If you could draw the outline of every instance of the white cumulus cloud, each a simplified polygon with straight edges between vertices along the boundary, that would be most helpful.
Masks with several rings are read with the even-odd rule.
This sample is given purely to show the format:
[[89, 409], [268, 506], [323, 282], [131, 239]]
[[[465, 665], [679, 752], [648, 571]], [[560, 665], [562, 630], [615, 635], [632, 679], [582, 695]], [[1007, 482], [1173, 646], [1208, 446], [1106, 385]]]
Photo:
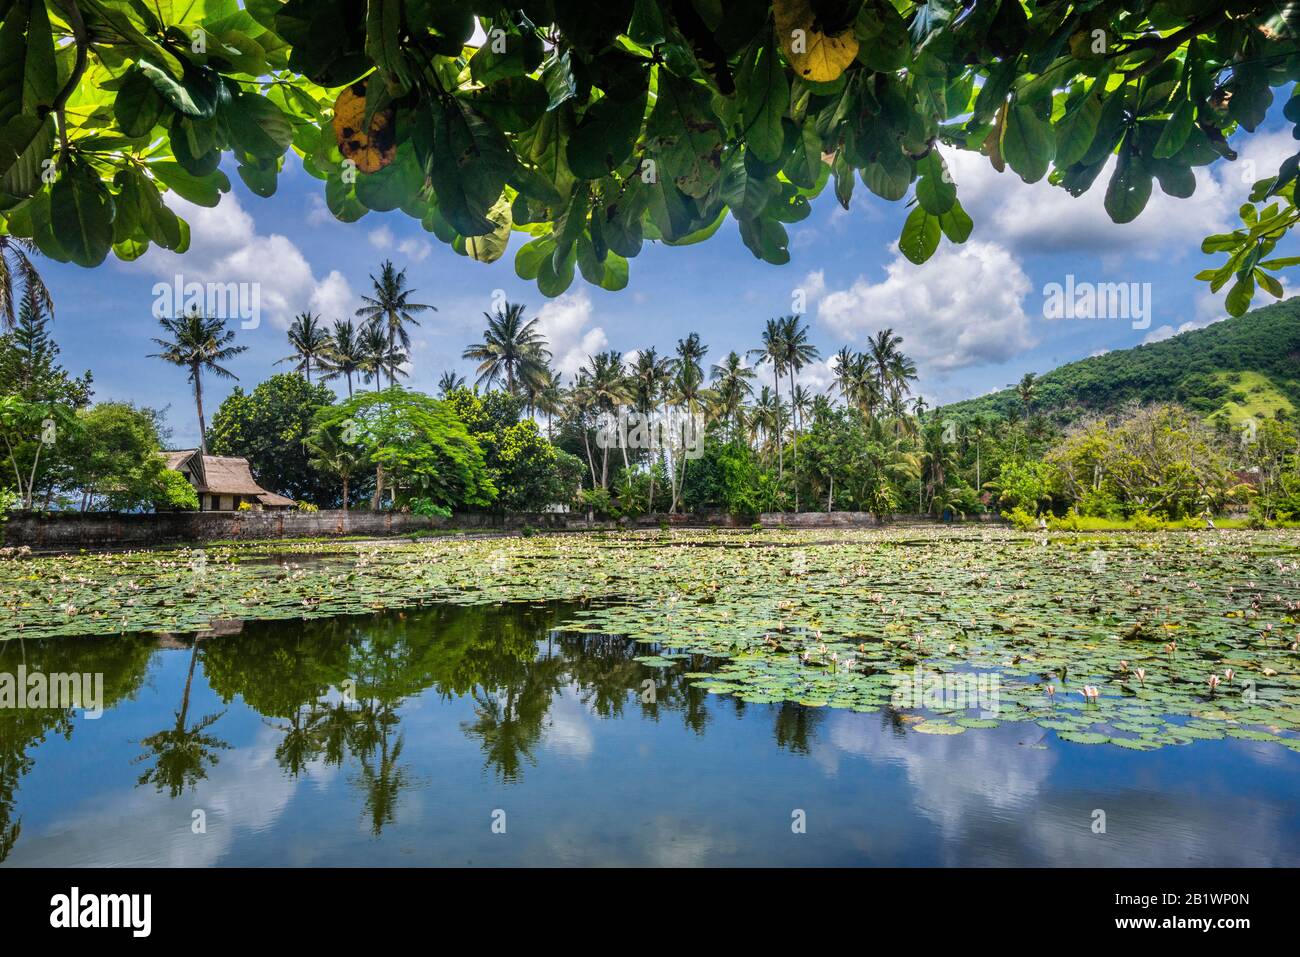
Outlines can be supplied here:
[[1032, 285], [1017, 259], [1005, 248], [994, 243], [972, 241], [960, 246], [944, 245], [928, 263], [917, 267], [898, 253], [885, 267], [886, 277], [878, 283], [861, 276], [846, 289], [827, 292], [818, 305], [818, 321], [856, 348], [861, 348], [869, 334], [888, 326], [904, 338], [903, 350], [925, 371], [942, 373], [985, 362], [1003, 362], [1035, 344], [1023, 302]]
[[286, 329], [293, 316], [309, 308], [330, 315], [350, 316], [355, 298], [342, 274], [334, 270], [320, 280], [295, 242], [280, 233], [260, 234], [251, 215], [242, 208], [236, 195], [225, 195], [217, 207], [209, 208], [197, 206], [168, 193], [167, 204], [191, 226], [192, 243], [183, 256], [153, 246], [135, 265], [168, 282], [180, 274], [185, 283], [252, 283], [258, 286], [262, 321]]
[[608, 348], [609, 342], [603, 326], [593, 325], [593, 306], [587, 291], [580, 289], [548, 301], [537, 313], [538, 330], [546, 339], [553, 356], [553, 365], [568, 377], [572, 377], [591, 355]]

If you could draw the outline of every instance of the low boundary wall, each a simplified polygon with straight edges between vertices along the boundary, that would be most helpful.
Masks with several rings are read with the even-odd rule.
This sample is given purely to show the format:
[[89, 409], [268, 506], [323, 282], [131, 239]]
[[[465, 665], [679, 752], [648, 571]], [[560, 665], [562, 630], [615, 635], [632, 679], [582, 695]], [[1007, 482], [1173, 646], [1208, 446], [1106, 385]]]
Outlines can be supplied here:
[[[619, 522], [590, 520], [582, 513], [546, 513], [512, 514], [463, 513], [447, 519], [392, 512], [324, 510], [312, 513], [291, 511], [195, 512], [146, 514], [124, 513], [56, 513], [25, 515], [12, 512], [3, 529], [4, 546], [25, 546], [44, 551], [111, 548], [138, 548], [159, 545], [235, 540], [259, 540], [354, 536], [386, 537], [433, 529], [452, 529], [460, 531], [565, 530], [585, 530], [621, 527]], [[887, 523], [934, 523], [926, 516], [892, 516], [884, 523], [871, 513], [843, 512], [803, 512], [797, 513], [765, 513], [757, 519], [764, 527], [872, 527]], [[665, 524], [674, 527], [751, 527], [755, 521], [720, 512], [698, 514], [643, 516], [624, 525], [650, 529]]]

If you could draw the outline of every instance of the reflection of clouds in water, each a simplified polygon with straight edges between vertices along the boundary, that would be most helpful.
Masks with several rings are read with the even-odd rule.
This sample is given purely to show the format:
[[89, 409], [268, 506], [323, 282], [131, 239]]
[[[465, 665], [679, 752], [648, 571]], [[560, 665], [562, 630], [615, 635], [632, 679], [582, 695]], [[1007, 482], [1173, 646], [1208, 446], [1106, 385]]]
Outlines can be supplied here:
[[[918, 812], [935, 825], [943, 844], [938, 848], [940, 861], [945, 865], [1152, 866], [1271, 866], [1300, 864], [1296, 849], [1279, 841], [1295, 811], [1257, 794], [1226, 795], [1217, 789], [1192, 786], [1173, 794], [1144, 786], [1143, 777], [1122, 766], [1127, 761], [1162, 760], [1160, 753], [1117, 756], [1122, 781], [1100, 774], [1095, 780], [1060, 761], [1059, 744], [1043, 750], [1022, 746], [1037, 739], [1037, 730], [1024, 724], [948, 737], [895, 733], [888, 725], [859, 720], [857, 715], [836, 714], [815, 748], [814, 758], [831, 774], [846, 755], [903, 768]], [[1094, 808], [1105, 811], [1106, 834], [1095, 834], [1092, 830]], [[1272, 763], [1259, 746], [1233, 749], [1263, 763]]]
[[590, 756], [594, 749], [594, 737], [591, 708], [576, 697], [571, 688], [552, 698], [549, 712], [546, 719], [544, 743], [547, 749], [582, 761]]
[[[275, 749], [283, 738], [275, 729], [263, 727], [252, 743], [220, 753], [220, 760], [197, 790], [172, 800], [146, 785], [112, 793], [106, 801], [70, 806], [61, 821], [38, 834], [25, 831], [6, 864], [36, 866], [52, 860], [68, 866], [173, 866], [200, 867], [220, 864], [238, 835], [273, 830], [302, 782], [315, 779], [320, 787], [335, 769], [313, 762], [296, 781], [285, 774], [276, 762]], [[206, 834], [191, 833], [192, 812], [196, 809], [206, 811]]]
[[[725, 861], [743, 851], [722, 827], [710, 826], [706, 820], [694, 825], [680, 816], [658, 814], [643, 821], [632, 831], [612, 830], [608, 833], [592, 835], [592, 820], [570, 819], [561, 827], [548, 827], [545, 839], [546, 851], [540, 863], [556, 866], [644, 866], [678, 868], [699, 867]], [[526, 851], [524, 859], [533, 859]]]
[[826, 739], [839, 751], [868, 759], [902, 766], [916, 795], [917, 807], [947, 834], [961, 831], [972, 817], [985, 818], [991, 811], [1002, 816], [1032, 803], [1042, 790], [1055, 762], [1054, 751], [1019, 747], [1016, 742], [1023, 734], [1014, 726], [950, 736], [926, 736], [911, 732], [900, 735], [885, 725], [855, 719], [858, 715], [836, 715], [831, 718]]

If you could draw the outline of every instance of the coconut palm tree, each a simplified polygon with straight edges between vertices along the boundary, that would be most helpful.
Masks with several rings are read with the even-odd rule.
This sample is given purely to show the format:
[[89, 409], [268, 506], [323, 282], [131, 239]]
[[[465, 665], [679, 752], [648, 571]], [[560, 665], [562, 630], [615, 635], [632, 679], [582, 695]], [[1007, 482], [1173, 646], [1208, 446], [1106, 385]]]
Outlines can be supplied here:
[[551, 355], [543, 338], [536, 328], [537, 319], [524, 320], [524, 304], [507, 303], [493, 314], [484, 313], [487, 323], [482, 342], [468, 347], [463, 354], [463, 358], [478, 361], [478, 383], [491, 388], [499, 379], [504, 379], [507, 391], [515, 395], [520, 387], [539, 384], [543, 381]]
[[465, 387], [466, 382], [465, 378], [450, 370], [442, 373], [438, 383], [438, 390], [441, 397], [445, 398], [452, 392]]
[[895, 334], [891, 328], [884, 328], [868, 338], [868, 353], [875, 369], [877, 386], [881, 397], [887, 395], [890, 378], [890, 367], [903, 341], [901, 336]]
[[402, 350], [394, 348], [383, 325], [377, 321], [372, 321], [363, 328], [359, 338], [359, 347], [362, 357], [360, 369], [367, 384], [374, 378], [376, 392], [382, 391], [382, 373], [389, 371], [391, 382], [395, 375], [409, 375], [401, 367], [407, 361], [407, 356]]
[[746, 366], [737, 352], [731, 351], [725, 359], [712, 367], [713, 390], [716, 396], [718, 414], [728, 425], [734, 437], [743, 427], [745, 402], [753, 393], [751, 382], [757, 374]]
[[782, 362], [788, 374], [790, 387], [792, 418], [795, 448], [794, 470], [795, 492], [794, 508], [797, 514], [799, 508], [799, 481], [797, 448], [800, 429], [800, 410], [796, 398], [795, 375], [805, 367], [819, 358], [819, 351], [808, 339], [808, 328], [797, 315], [789, 315], [780, 319], [782, 356]]
[[583, 437], [584, 447], [589, 466], [593, 489], [599, 485], [590, 443], [590, 424], [596, 413], [595, 403], [590, 386], [590, 372], [584, 368], [579, 370], [568, 396], [568, 408]]
[[838, 393], [847, 405], [854, 405], [853, 394], [855, 390], [854, 374], [858, 359], [854, 351], [847, 346], [843, 346], [829, 361], [834, 370], [834, 377], [831, 388]]
[[762, 386], [749, 416], [749, 425], [751, 440], [758, 444], [761, 438], [760, 449], [766, 447], [768, 453], [766, 457], [770, 464], [770, 453], [783, 431], [784, 410], [779, 398], [769, 386]]
[[321, 366], [324, 371], [321, 381], [329, 381], [341, 376], [346, 378], [349, 398], [353, 397], [353, 376], [361, 372], [365, 357], [362, 347], [362, 336], [351, 319], [345, 321], [335, 320], [327, 351], [321, 360]]
[[347, 512], [349, 505], [350, 477], [364, 466], [365, 455], [359, 445], [345, 441], [342, 429], [318, 429], [306, 439], [305, 444], [310, 455], [310, 464], [318, 470], [339, 478], [342, 485], [342, 509]]
[[545, 381], [537, 392], [534, 400], [537, 411], [545, 414], [548, 441], [553, 439], [552, 424], [552, 417], [563, 411], [566, 395], [563, 385], [563, 374], [553, 369], [548, 369]]
[[189, 314], [172, 318], [161, 318], [159, 322], [165, 333], [170, 334], [171, 339], [153, 338], [162, 351], [150, 356], [187, 369], [193, 388], [198, 418], [200, 449], [201, 454], [207, 455], [206, 424], [203, 407], [202, 388], [202, 374], [205, 370], [218, 377], [237, 379], [235, 374], [220, 364], [245, 351], [248, 347], [233, 345], [234, 331], [226, 329], [226, 319], [205, 317], [196, 309]]
[[[585, 396], [591, 410], [597, 417], [606, 419], [617, 414], [618, 409], [631, 398], [631, 392], [625, 372], [621, 353], [616, 351], [605, 351], [589, 357], [587, 366], [582, 370], [585, 374], [584, 387]], [[608, 488], [608, 446], [603, 451], [600, 481], [600, 488]], [[620, 442], [626, 469], [627, 461], [625, 444]]]
[[901, 352], [897, 352], [890, 360], [889, 369], [889, 381], [891, 401], [897, 404], [901, 398], [910, 394], [911, 390], [911, 383], [918, 378], [917, 368], [915, 362]]
[[[697, 415], [704, 411], [713, 398], [712, 394], [704, 385], [703, 360], [709, 349], [701, 341], [698, 333], [692, 332], [688, 337], [677, 341], [673, 380], [670, 387], [669, 400], [687, 416]], [[680, 480], [674, 482], [671, 510], [676, 511], [684, 486], [688, 458], [684, 453], [681, 458]]]
[[[770, 363], [773, 370], [774, 398], [776, 402], [780, 402], [780, 378], [784, 370], [784, 358], [787, 351], [783, 340], [785, 329], [780, 319], [768, 319], [761, 337], [762, 347], [750, 351], [749, 356], [757, 361], [757, 364]], [[778, 477], [783, 479], [783, 444], [778, 436]]]
[[389, 348], [389, 363], [386, 368], [390, 378], [390, 385], [395, 385], [398, 363], [393, 361], [396, 355], [408, 353], [412, 345], [407, 325], [419, 325], [416, 314], [430, 310], [437, 311], [433, 306], [409, 301], [415, 290], [406, 288], [406, 270], [398, 271], [391, 261], [385, 261], [381, 266], [379, 277], [370, 276], [374, 297], [361, 296], [364, 305], [355, 312], [358, 317], [377, 322], [385, 330]]
[[20, 286], [30, 294], [51, 319], [54, 315], [54, 307], [52, 298], [31, 258], [39, 253], [33, 240], [9, 235], [0, 235], [0, 328], [12, 329], [17, 319], [17, 303], [21, 301]]
[[[638, 413], [652, 420], [665, 397], [673, 374], [673, 362], [671, 358], [659, 356], [656, 347], [651, 347], [638, 352], [636, 360], [629, 371], [629, 380], [632, 396], [632, 402]], [[650, 433], [651, 444], [649, 467], [650, 471], [649, 502], [653, 511], [656, 480], [656, 467], [663, 457], [658, 441], [658, 423], [652, 421]]]
[[286, 336], [295, 351], [292, 355], [277, 360], [275, 364], [286, 362], [296, 362], [295, 371], [304, 373], [307, 381], [310, 385], [313, 362], [318, 366], [323, 366], [328, 358], [333, 344], [331, 336], [321, 325], [318, 318], [309, 311], [295, 317]]
[[1026, 420], [1030, 417], [1037, 392], [1037, 377], [1035, 373], [1027, 372], [1015, 387], [1024, 411]]

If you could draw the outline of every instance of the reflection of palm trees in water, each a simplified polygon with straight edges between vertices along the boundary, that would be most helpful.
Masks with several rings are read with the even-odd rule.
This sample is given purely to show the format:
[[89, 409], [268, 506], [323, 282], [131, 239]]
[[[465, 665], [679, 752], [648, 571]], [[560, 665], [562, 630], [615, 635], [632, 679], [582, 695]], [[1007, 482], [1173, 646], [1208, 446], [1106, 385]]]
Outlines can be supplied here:
[[538, 696], [527, 694], [525, 689], [507, 687], [495, 690], [477, 687], [471, 692], [475, 705], [474, 710], [478, 720], [472, 723], [462, 723], [462, 727], [469, 736], [479, 738], [489, 766], [493, 767], [503, 780], [510, 782], [517, 780], [525, 760], [530, 764], [537, 764], [532, 750], [542, 735], [542, 722], [549, 708], [550, 695], [540, 702]]
[[151, 782], [159, 792], [167, 790], [173, 798], [180, 796], [187, 787], [194, 789], [200, 781], [206, 779], [208, 768], [217, 764], [218, 758], [215, 752], [230, 747], [225, 741], [206, 733], [207, 729], [224, 714], [225, 710], [203, 717], [192, 727], [188, 726], [188, 712], [193, 679], [199, 650], [199, 639], [193, 640], [193, 647], [180, 710], [176, 714], [175, 726], [157, 733], [140, 741], [148, 751], [135, 759], [137, 763], [152, 759], [152, 765], [146, 769], [137, 782], [138, 787]]
[[394, 822], [399, 793], [411, 784], [408, 772], [398, 764], [403, 748], [403, 737], [399, 733], [390, 737], [390, 733], [400, 720], [390, 707], [371, 701], [363, 704], [353, 725], [354, 752], [360, 764], [360, 775], [352, 780], [361, 786], [365, 794], [364, 803], [374, 836], [378, 836], [385, 825]]
[[775, 739], [778, 745], [794, 753], [809, 754], [811, 742], [823, 716], [823, 709], [811, 708], [796, 702], [785, 701], [776, 706]]
[[[555, 627], [571, 615], [566, 607], [507, 606], [439, 607], [416, 613], [285, 623], [249, 623], [244, 633], [204, 644], [204, 672], [212, 688], [228, 702], [238, 694], [248, 706], [279, 720], [267, 723], [282, 734], [275, 751], [278, 764], [289, 776], [302, 775], [317, 761], [338, 768], [351, 758], [358, 762], [347, 780], [362, 792], [365, 819], [376, 836], [398, 817], [401, 794], [417, 783], [403, 762], [405, 740], [399, 729], [402, 703], [429, 690], [447, 700], [468, 699], [474, 718], [461, 723], [462, 731], [480, 744], [486, 764], [502, 782], [516, 782], [529, 764], [536, 764], [554, 701], [563, 694], [573, 694], [591, 714], [603, 718], [621, 718], [630, 707], [656, 722], [676, 712], [685, 726], [702, 735], [718, 708], [753, 708], [737, 698], [712, 698], [684, 675], [711, 670], [717, 665], [699, 655], [681, 659], [670, 668], [650, 668], [634, 659], [656, 651], [623, 636], [589, 632], [556, 632]], [[225, 745], [202, 734], [218, 715], [189, 730], [185, 727], [190, 679], [176, 728], [145, 741], [161, 755], [158, 768], [143, 779], [177, 790], [202, 779], [211, 748]], [[807, 753], [821, 715], [792, 703], [772, 707], [777, 744], [797, 753]]]

